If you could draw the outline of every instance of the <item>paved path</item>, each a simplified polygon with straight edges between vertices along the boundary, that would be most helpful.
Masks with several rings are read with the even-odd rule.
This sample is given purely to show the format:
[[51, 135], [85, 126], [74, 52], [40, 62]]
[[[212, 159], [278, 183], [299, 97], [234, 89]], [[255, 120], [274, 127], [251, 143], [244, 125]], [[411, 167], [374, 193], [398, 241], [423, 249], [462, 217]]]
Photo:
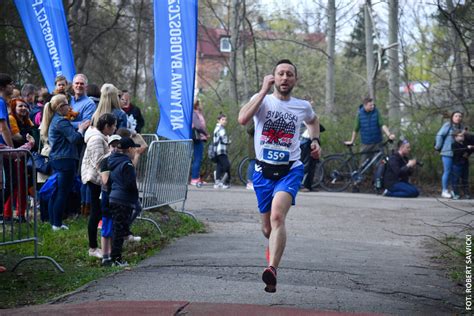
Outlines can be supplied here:
[[[427, 235], [441, 236], [445, 233], [457, 233], [460, 229], [454, 224], [469, 221], [465, 217], [457, 218], [464, 212], [445, 206], [434, 198], [398, 199], [362, 194], [317, 192], [299, 194], [296, 207], [291, 209], [287, 219], [288, 243], [279, 271], [277, 294], [264, 293], [261, 273], [265, 264], [264, 253], [266, 242], [260, 231], [259, 217], [253, 192], [238, 187], [219, 191], [207, 187], [199, 189], [192, 187], [189, 193], [186, 209], [192, 212], [208, 226], [209, 233], [193, 235], [177, 240], [157, 255], [142, 262], [139, 266], [92, 283], [57, 302], [63, 304], [97, 301], [181, 301], [199, 303], [214, 303], [253, 304], [264, 306], [296, 308], [308, 310], [409, 315], [449, 315], [463, 310], [463, 297], [453, 294], [459, 288], [445, 277], [445, 272], [429, 259], [433, 254]], [[472, 210], [473, 201], [447, 201], [459, 209]]]

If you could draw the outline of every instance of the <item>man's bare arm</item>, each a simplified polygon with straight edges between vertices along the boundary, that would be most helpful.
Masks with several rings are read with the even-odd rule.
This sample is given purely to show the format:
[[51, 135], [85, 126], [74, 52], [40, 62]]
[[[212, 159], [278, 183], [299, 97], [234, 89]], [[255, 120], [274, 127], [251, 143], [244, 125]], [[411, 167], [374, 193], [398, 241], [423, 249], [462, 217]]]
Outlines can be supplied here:
[[252, 118], [258, 110], [263, 100], [271, 88], [274, 82], [274, 78], [273, 75], [268, 75], [264, 77], [262, 87], [259, 93], [255, 97], [242, 107], [239, 112], [238, 121], [240, 125], [246, 125]]

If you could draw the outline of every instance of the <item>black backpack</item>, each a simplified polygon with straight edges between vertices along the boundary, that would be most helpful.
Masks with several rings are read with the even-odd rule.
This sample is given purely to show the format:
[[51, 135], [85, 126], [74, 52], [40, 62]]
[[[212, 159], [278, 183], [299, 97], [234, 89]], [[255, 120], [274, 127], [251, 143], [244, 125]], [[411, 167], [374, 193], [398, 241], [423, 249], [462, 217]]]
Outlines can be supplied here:
[[208, 150], [208, 157], [212, 162], [217, 163], [217, 148], [219, 141], [219, 140], [216, 142], [214, 142], [215, 137], [216, 139], [216, 135], [214, 132], [212, 141], [209, 143]]

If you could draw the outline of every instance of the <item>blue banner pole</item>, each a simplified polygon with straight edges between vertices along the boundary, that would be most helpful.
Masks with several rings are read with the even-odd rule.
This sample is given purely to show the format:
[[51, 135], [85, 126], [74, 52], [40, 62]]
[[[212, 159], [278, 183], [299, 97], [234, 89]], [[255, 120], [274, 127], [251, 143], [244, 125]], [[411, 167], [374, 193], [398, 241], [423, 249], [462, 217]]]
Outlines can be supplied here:
[[25, 29], [28, 38], [36, 58], [45, 82], [50, 92], [54, 90], [54, 81], [57, 75], [63, 75], [71, 82], [75, 72], [74, 61], [66, 19], [62, 1], [56, 0], [15, 0], [15, 3]]
[[154, 74], [156, 95], [160, 109], [160, 120], [157, 131], [157, 135], [172, 139], [190, 139], [192, 122], [197, 38], [197, 13], [198, 9], [197, 0], [171, 0], [167, 1], [155, 0], [154, 5], [155, 37], [155, 47]]

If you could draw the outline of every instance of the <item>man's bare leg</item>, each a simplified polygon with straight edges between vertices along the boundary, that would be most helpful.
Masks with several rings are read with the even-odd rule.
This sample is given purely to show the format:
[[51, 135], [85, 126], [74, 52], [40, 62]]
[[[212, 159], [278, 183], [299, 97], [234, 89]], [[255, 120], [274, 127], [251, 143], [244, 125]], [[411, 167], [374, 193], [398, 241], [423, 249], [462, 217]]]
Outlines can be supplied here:
[[262, 279], [267, 285], [265, 289], [268, 292], [276, 292], [276, 268], [278, 267], [286, 245], [286, 234], [285, 219], [291, 205], [292, 200], [292, 196], [286, 192], [281, 191], [276, 193], [273, 199], [271, 211], [262, 215], [262, 230], [266, 238], [269, 238], [270, 255], [269, 266], [264, 272]]
[[271, 230], [269, 239], [270, 255], [270, 265], [276, 268], [278, 267], [286, 245], [286, 229], [285, 222], [287, 214], [291, 206], [292, 198], [290, 194], [286, 192], [281, 191], [276, 193], [272, 202], [272, 208], [270, 218], [271, 226]]

